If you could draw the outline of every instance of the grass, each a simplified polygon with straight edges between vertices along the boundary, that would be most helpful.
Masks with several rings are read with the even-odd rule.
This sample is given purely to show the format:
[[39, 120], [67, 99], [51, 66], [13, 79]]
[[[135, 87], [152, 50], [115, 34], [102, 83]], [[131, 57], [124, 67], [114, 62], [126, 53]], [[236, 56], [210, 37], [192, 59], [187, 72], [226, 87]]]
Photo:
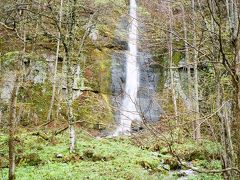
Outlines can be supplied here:
[[[68, 137], [64, 135], [57, 136], [55, 140], [55, 145], [44, 140], [39, 137], [32, 136], [28, 134], [23, 134], [17, 137], [21, 139], [17, 147], [18, 155], [17, 153], [18, 165], [16, 171], [17, 179], [23, 180], [36, 179], [112, 179], [137, 179], [143, 177], [150, 178], [150, 179], [155, 177], [152, 172], [157, 172], [161, 170], [158, 169], [159, 159], [157, 154], [146, 150], [143, 150], [133, 145], [126, 139], [96, 139], [82, 134], [78, 136], [76, 153], [72, 155], [68, 153]], [[7, 179], [7, 169], [3, 169], [3, 179]], [[62, 154], [64, 158], [56, 158], [56, 154]], [[7, 139], [1, 138], [4, 142]], [[6, 146], [6, 142], [2, 144]], [[8, 148], [2, 148], [6, 150]]]
[[[88, 179], [164, 179], [169, 180], [178, 178], [177, 173], [171, 173], [163, 168], [169, 166], [166, 164], [162, 165], [161, 162], [167, 162], [167, 160], [172, 158], [169, 154], [165, 155], [135, 146], [130, 139], [121, 137], [114, 139], [108, 139], [94, 138], [82, 132], [78, 134], [77, 138], [76, 151], [74, 154], [69, 154], [68, 147], [68, 136], [67, 132], [52, 139], [51, 142], [43, 140], [42, 137], [34, 136], [26, 132], [18, 135], [16, 148], [17, 152], [17, 162], [16, 177], [20, 180], [37, 180]], [[210, 167], [219, 168], [219, 161], [214, 161], [210, 163], [206, 160], [195, 160], [195, 164], [199, 167]], [[1, 149], [0, 153], [7, 159], [7, 140], [6, 136], [1, 135], [0, 138]], [[196, 176], [191, 176], [187, 179], [221, 179], [221, 175], [213, 175], [199, 174]], [[2, 170], [2, 179], [7, 179], [8, 173], [8, 169], [6, 168]], [[56, 154], [61, 154], [63, 158], [56, 158]], [[190, 145], [185, 145], [189, 148]], [[184, 148], [185, 146], [180, 147]]]

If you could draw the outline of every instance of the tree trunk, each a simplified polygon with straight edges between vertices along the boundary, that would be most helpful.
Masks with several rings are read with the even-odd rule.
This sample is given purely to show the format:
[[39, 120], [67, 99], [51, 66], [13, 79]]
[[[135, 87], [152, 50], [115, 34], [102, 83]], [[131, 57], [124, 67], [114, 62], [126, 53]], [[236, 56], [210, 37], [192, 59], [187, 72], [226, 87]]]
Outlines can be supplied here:
[[17, 100], [18, 84], [19, 78], [17, 74], [15, 78], [14, 86], [11, 97], [9, 109], [9, 140], [8, 144], [9, 148], [9, 180], [14, 180], [15, 178], [15, 141], [15, 135], [16, 117], [16, 108]]
[[[231, 136], [231, 131], [230, 118], [229, 114], [231, 106], [229, 103], [230, 102], [223, 102], [223, 95], [221, 81], [220, 72], [218, 68], [218, 67], [215, 68], [216, 74], [217, 89], [216, 108], [220, 110], [217, 113], [219, 120], [221, 124], [221, 129], [220, 133], [222, 149], [221, 156], [222, 164], [222, 168], [224, 169], [233, 167], [233, 148]], [[232, 173], [231, 171], [227, 171], [223, 173], [224, 177], [224, 179], [229, 179], [232, 177]]]
[[[54, 104], [56, 91], [56, 87], [57, 79], [56, 81], [57, 76], [57, 72], [58, 60], [59, 54], [61, 33], [59, 31], [58, 33], [58, 38], [57, 45], [56, 56], [54, 68], [53, 85], [52, 92], [52, 96], [49, 109], [47, 117], [47, 121], [50, 121], [51, 117]], [[62, 14], [63, 0], [61, 0], [59, 15], [59, 28], [61, 28]]]
[[184, 40], [185, 44], [184, 43], [185, 53], [185, 59], [187, 66], [187, 72], [188, 88], [188, 106], [187, 108], [189, 115], [192, 115], [193, 110], [192, 109], [192, 83], [191, 68], [191, 64], [189, 56], [189, 52], [188, 37], [188, 31], [186, 23], [186, 21], [185, 17], [186, 19], [184, 7], [181, 3], [182, 14], [183, 13], [182, 19], [183, 23], [184, 36]]
[[66, 57], [67, 65], [67, 107], [68, 113], [67, 111], [68, 117], [69, 128], [70, 142], [70, 153], [74, 152], [75, 146], [75, 127], [74, 129], [75, 124], [75, 120], [74, 120], [72, 104], [73, 102], [73, 85], [74, 81], [73, 76], [73, 69], [70, 57]]
[[173, 33], [172, 22], [172, 10], [170, 6], [169, 5], [169, 10], [170, 18], [169, 22], [170, 26], [169, 29], [170, 27], [169, 40], [169, 58], [170, 62], [169, 63], [170, 69], [170, 73], [171, 85], [172, 97], [174, 108], [174, 113], [177, 119], [178, 114], [177, 101], [177, 99], [175, 89], [174, 77], [173, 66], [173, 38], [172, 31]]
[[73, 106], [72, 108], [73, 100], [73, 95], [74, 75], [74, 67], [73, 63], [74, 51], [73, 45], [74, 41], [74, 36], [75, 20], [76, 0], [69, 0], [69, 7], [68, 16], [69, 14], [68, 21], [69, 21], [68, 28], [67, 48], [65, 48], [66, 55], [67, 75], [67, 110], [69, 127], [70, 143], [70, 153], [74, 152], [75, 150], [75, 140], [76, 142], [75, 133], [75, 121], [73, 113]]
[[199, 102], [198, 85], [198, 59], [197, 61], [198, 56], [196, 48], [196, 19], [195, 4], [195, 0], [192, 0], [192, 4], [193, 22], [193, 44], [194, 48], [193, 52], [194, 70], [194, 102], [195, 120], [193, 126], [193, 133], [194, 139], [198, 141], [201, 137], [201, 133], [200, 124], [199, 120], [198, 120], [200, 116], [199, 107]]
[[240, 102], [240, 86], [239, 84], [238, 91], [238, 108], [236, 110], [236, 117], [234, 125], [235, 129], [234, 133], [236, 145], [235, 145], [237, 148], [236, 152], [237, 158], [237, 166], [239, 170], [240, 168], [240, 140], [239, 142], [240, 138], [240, 106], [239, 108]]
[[240, 45], [239, 30], [240, 22], [238, 8], [237, 6], [238, 4], [236, 0], [229, 0], [231, 1], [226, 0], [226, 4], [228, 12], [228, 16], [231, 34], [231, 39], [235, 56], [234, 59], [234, 69], [232, 77], [232, 80], [234, 88], [233, 98], [234, 100], [234, 107], [233, 105], [234, 111], [234, 115], [233, 132], [233, 136], [236, 149], [236, 165], [240, 170], [240, 129], [240, 79]]
[[236, 159], [237, 166], [240, 170], [240, 41], [238, 40], [237, 39], [235, 50], [236, 55], [235, 60], [235, 64], [236, 78], [238, 81], [234, 83], [235, 85], [235, 92], [234, 94], [235, 98], [234, 113], [235, 111], [234, 127], [234, 137], [236, 149], [237, 161]]

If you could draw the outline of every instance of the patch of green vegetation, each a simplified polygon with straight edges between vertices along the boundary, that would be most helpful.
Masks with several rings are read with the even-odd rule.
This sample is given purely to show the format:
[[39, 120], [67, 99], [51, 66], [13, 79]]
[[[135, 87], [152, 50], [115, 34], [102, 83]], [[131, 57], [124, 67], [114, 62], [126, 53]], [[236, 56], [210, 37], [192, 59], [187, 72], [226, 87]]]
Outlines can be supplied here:
[[7, 136], [0, 134], [0, 148], [1, 146], [0, 151], [0, 167], [7, 167], [8, 163], [7, 152], [8, 139]]
[[[167, 177], [167, 179], [175, 179], [180, 176], [182, 176], [181, 173], [179, 175], [179, 170], [187, 170], [188, 166], [202, 170], [221, 170], [221, 163], [219, 154], [221, 149], [220, 144], [209, 140], [204, 140], [197, 142], [188, 137], [187, 137], [180, 133], [182, 131], [176, 130], [178, 133], [174, 131], [171, 135], [168, 133], [159, 134], [159, 138], [158, 138], [150, 133], [142, 134], [132, 138], [132, 142], [136, 144], [143, 149], [147, 149], [158, 153], [161, 160], [160, 165], [165, 169], [171, 170], [174, 174]], [[223, 179], [221, 174], [213, 174], [195, 173], [194, 177], [189, 176], [189, 179]], [[186, 167], [180, 164], [178, 160], [179, 158], [183, 164], [188, 164]], [[141, 144], [138, 143], [141, 138]]]
[[[18, 163], [16, 171], [17, 179], [23, 180], [28, 179], [82, 179], [86, 178], [93, 179], [142, 179], [143, 177], [147, 179], [152, 179], [160, 177], [160, 173], [166, 173], [165, 171], [158, 167], [159, 161], [160, 161], [157, 154], [137, 147], [133, 145], [126, 139], [97, 139], [80, 133], [77, 138], [77, 146], [75, 154], [68, 154], [68, 135], [60, 135], [56, 137], [56, 145], [52, 144], [36, 136], [32, 136], [29, 134], [23, 134], [18, 136], [19, 140], [17, 147], [18, 152], [17, 155]], [[7, 169], [3, 169], [3, 174], [5, 180], [7, 177]], [[62, 154], [63, 158], [56, 158], [56, 154]]]
[[112, 3], [114, 2], [114, 4], [118, 6], [122, 6], [126, 5], [126, 1], [124, 0], [113, 1], [111, 0], [94, 0], [95, 4], [100, 5]]
[[157, 55], [157, 52], [154, 52], [152, 53], [156, 55], [153, 60], [154, 60], [155, 64], [156, 62], [156, 66], [155, 68], [159, 74], [160, 78], [161, 77], [157, 83], [157, 93], [158, 91], [161, 95], [162, 93], [166, 88], [165, 87], [165, 85], [166, 81], [168, 77], [168, 73], [164, 67], [165, 67], [169, 66], [167, 64], [167, 58], [161, 55]]
[[[1, 56], [2, 74], [6, 72], [13, 76], [18, 69], [19, 76], [25, 80], [21, 83], [18, 93], [17, 111], [18, 117], [20, 124], [25, 126], [30, 125], [36, 125], [37, 121], [46, 120], [46, 114], [48, 110], [48, 102], [50, 102], [51, 96], [51, 86], [50, 82], [46, 81], [41, 84], [34, 83], [35, 79], [41, 80], [46, 78], [47, 70], [47, 65], [45, 60], [40, 56], [33, 53], [27, 53], [23, 54], [17, 51], [9, 52]], [[7, 105], [2, 102], [0, 103], [3, 114], [3, 121], [6, 121], [7, 117]], [[0, 77], [3, 82], [7, 81], [8, 76]], [[3, 123], [4, 127], [8, 123]], [[20, 72], [23, 74], [19, 74]]]
[[173, 55], [173, 63], [176, 65], [178, 65], [182, 58], [183, 54], [180, 52], [174, 52]]
[[88, 93], [84, 93], [79, 99], [75, 100], [73, 105], [74, 113], [76, 120], [82, 122], [81, 124], [85, 127], [101, 130], [107, 128], [111, 125], [113, 120], [113, 116], [111, 108], [109, 102], [108, 96], [103, 94], [98, 94], [90, 92]]
[[[160, 154], [164, 154], [168, 158], [169, 154], [171, 157], [171, 151], [174, 152], [174, 154], [184, 161], [190, 162], [194, 162], [207, 161], [208, 163], [211, 161], [220, 163], [220, 159], [219, 154], [221, 146], [217, 143], [212, 141], [207, 140], [203, 140], [199, 142], [193, 140], [185, 137], [184, 140], [176, 140], [175, 142], [171, 144], [171, 150], [170, 150], [166, 143], [165, 142], [160, 140], [156, 142], [151, 145], [148, 145], [148, 149], [150, 149], [155, 150], [160, 152]], [[214, 167], [218, 169], [222, 167], [216, 166], [217, 167]], [[205, 169], [205, 166], [201, 165], [199, 165], [203, 168], [204, 167]], [[165, 136], [165, 137], [170, 139], [169, 137]], [[214, 168], [213, 165], [212, 168]]]
[[5, 70], [16, 70], [16, 68], [15, 68], [18, 62], [19, 65], [21, 65], [21, 62], [25, 62], [29, 63], [30, 61], [34, 63], [39, 62], [46, 63], [44, 62], [43, 62], [43, 58], [38, 55], [37, 55], [34, 53], [30, 53], [22, 54], [21, 52], [17, 51], [11, 51], [7, 53], [6, 53], [0, 57], [0, 63]]
[[188, 180], [223, 180], [224, 179], [220, 174], [216, 174], [212, 175], [203, 173], [197, 176], [190, 176], [189, 175]]
[[112, 62], [110, 54], [107, 48], [103, 48], [102, 51], [103, 57], [99, 57], [98, 62], [99, 66], [98, 64], [97, 68], [98, 66], [97, 70], [99, 73], [99, 82], [100, 92], [104, 93], [108, 93], [110, 92], [110, 88], [111, 72], [111, 62]]
[[[85, 127], [101, 130], [111, 126], [113, 120], [113, 116], [109, 96], [110, 89], [111, 71], [111, 59], [109, 51], [107, 48], [103, 48], [100, 50], [95, 48], [91, 51], [90, 56], [91, 60], [86, 62], [85, 75], [85, 83], [84, 83], [86, 87], [90, 87], [92, 89], [97, 92], [84, 92], [78, 99], [74, 101], [73, 107], [76, 121], [81, 122], [81, 125]], [[94, 66], [96, 68], [91, 68]]]
[[100, 91], [102, 93], [108, 93], [110, 90], [111, 69], [111, 58], [109, 50], [106, 48], [104, 48], [100, 50], [99, 49], [95, 49], [92, 51], [90, 56], [91, 60], [87, 66], [90, 67], [94, 65], [95, 68], [87, 68], [85, 74], [85, 76], [87, 80], [85, 83], [87, 87], [91, 87], [92, 89]]
[[191, 139], [188, 139], [183, 142], [179, 143], [175, 143], [173, 146], [173, 149], [179, 157], [186, 160], [186, 161], [199, 160], [204, 160], [219, 159], [220, 145], [214, 142], [206, 140], [203, 140], [199, 142], [195, 141]]
[[9, 52], [5, 54], [0, 57], [0, 63], [1, 65], [4, 69], [9, 68], [11, 69], [16, 63], [18, 59], [17, 58], [20, 54], [20, 52], [16, 51], [12, 51], [10, 52]]
[[51, 89], [51, 85], [50, 82], [46, 82], [42, 84], [35, 84], [28, 82], [30, 83], [25, 86], [21, 87], [19, 91], [19, 98], [18, 96], [19, 101], [18, 104], [22, 106], [24, 112], [22, 114], [20, 122], [24, 126], [32, 124], [32, 120], [36, 120], [41, 121], [41, 123], [45, 121], [49, 107], [49, 103], [51, 100], [52, 93]]
[[[47, 141], [38, 136], [34, 136], [26, 132], [16, 135], [17, 167], [16, 174], [18, 179], [22, 180], [35, 179], [118, 179], [172, 179], [174, 180], [181, 176], [178, 171], [179, 167], [175, 158], [171, 156], [171, 154], [165, 152], [162, 154], [158, 152], [154, 152], [149, 149], [138, 147], [128, 138], [119, 137], [115, 139], [101, 138], [95, 138], [88, 135], [83, 132], [77, 134], [76, 152], [70, 155], [68, 147], [69, 140], [68, 133], [61, 134], [55, 137], [53, 141]], [[202, 160], [196, 159], [191, 162], [194, 167], [201, 169], [221, 169], [220, 162], [221, 161], [215, 160], [210, 161], [206, 159]], [[219, 180], [223, 179], [221, 174], [198, 174], [196, 172], [194, 176], [189, 176], [188, 179], [196, 180], [199, 179], [212, 179]], [[1, 150], [1, 154], [4, 154], [5, 160], [7, 160], [7, 140], [6, 136], [0, 136]], [[176, 151], [179, 147], [185, 152], [192, 149], [192, 147], [188, 141], [186, 144], [178, 147], [177, 144], [172, 151]], [[204, 145], [207, 149], [215, 146], [214, 143], [205, 142]], [[8, 171], [5, 167], [3, 170], [3, 176], [6, 180]], [[60, 153], [61, 157], [57, 158]], [[216, 153], [214, 149], [212, 153]]]

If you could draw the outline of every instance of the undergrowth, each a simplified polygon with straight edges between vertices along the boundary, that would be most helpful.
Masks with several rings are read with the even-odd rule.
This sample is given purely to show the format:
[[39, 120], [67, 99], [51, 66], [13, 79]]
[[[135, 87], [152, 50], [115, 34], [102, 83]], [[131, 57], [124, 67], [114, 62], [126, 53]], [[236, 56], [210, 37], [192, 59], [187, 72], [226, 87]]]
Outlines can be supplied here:
[[[68, 179], [167, 179], [178, 179], [180, 175], [176, 167], [172, 168], [171, 163], [175, 163], [174, 158], [167, 151], [163, 152], [163, 147], [156, 151], [150, 148], [145, 148], [137, 146], [128, 137], [108, 138], [96, 138], [82, 132], [77, 134], [76, 152], [73, 154], [69, 154], [68, 145], [68, 133], [61, 134], [51, 139], [51, 141], [47, 141], [38, 136], [34, 136], [28, 132], [21, 132], [16, 138], [17, 145], [16, 146], [16, 155], [17, 163], [16, 176], [18, 180], [23, 180]], [[1, 157], [2, 165], [5, 164], [5, 168], [2, 168], [2, 179], [7, 179], [8, 174], [7, 163], [7, 137], [4, 135], [0, 135]], [[196, 158], [190, 161], [195, 167], [204, 168], [221, 168], [218, 160], [211, 161], [209, 158], [201, 159]], [[189, 176], [188, 179], [221, 179], [221, 175], [196, 174], [193, 176]], [[186, 144], [181, 146], [177, 146], [173, 149], [181, 148], [181, 152], [185, 153], [188, 151], [193, 152], [190, 141]], [[202, 148], [209, 146], [213, 146], [209, 143], [207, 143]]]

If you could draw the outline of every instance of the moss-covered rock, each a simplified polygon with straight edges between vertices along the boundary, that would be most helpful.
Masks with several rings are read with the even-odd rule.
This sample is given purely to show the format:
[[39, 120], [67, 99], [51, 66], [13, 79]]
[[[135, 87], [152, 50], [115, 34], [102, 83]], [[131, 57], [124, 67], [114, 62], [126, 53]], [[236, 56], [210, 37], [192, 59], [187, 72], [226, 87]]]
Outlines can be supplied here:
[[42, 160], [40, 158], [39, 154], [35, 153], [29, 153], [31, 154], [27, 154], [22, 157], [20, 161], [20, 164], [22, 164], [30, 166], [35, 166], [41, 164]]
[[4, 168], [8, 167], [9, 162], [7, 158], [4, 157], [0, 157], [0, 168]]
[[83, 157], [82, 155], [83, 160], [91, 161], [95, 162], [100, 161], [109, 161], [114, 159], [114, 156], [112, 155], [105, 155], [93, 152], [95, 151], [91, 149], [88, 149], [83, 152]]
[[86, 92], [81, 95], [81, 97], [76, 100], [75, 101], [73, 106], [74, 108], [74, 113], [77, 121], [81, 123], [81, 125], [86, 127], [95, 129], [100, 130], [110, 127], [113, 120], [113, 115], [110, 106], [109, 100], [107, 96], [90, 92]]
[[20, 56], [20, 52], [18, 51], [11, 51], [13, 52], [9, 52], [3, 55], [1, 55], [0, 59], [0, 63], [3, 69], [0, 70], [7, 70], [5, 69], [11, 70], [9, 69], [13, 70], [15, 65], [16, 65], [17, 61], [19, 61], [18, 56]]
[[[51, 100], [51, 86], [50, 82], [46, 82], [42, 84], [37, 84], [29, 83], [27, 87], [21, 87], [19, 91], [19, 95], [18, 100], [19, 98], [19, 104], [21, 104], [21, 108], [18, 110], [21, 111], [20, 118], [20, 124], [24, 126], [32, 125], [36, 125], [36, 124], [45, 122], [46, 120], [47, 114], [49, 107], [49, 103]], [[55, 105], [54, 108], [55, 110]]]
[[205, 141], [197, 142], [193, 140], [188, 140], [183, 143], [179, 144], [175, 144], [174, 143], [173, 148], [175, 152], [181, 159], [185, 159], [187, 161], [199, 160], [208, 159], [212, 159], [213, 157], [217, 159], [221, 158], [219, 156], [220, 145], [214, 142], [209, 141]]
[[[91, 60], [89, 63], [89, 66], [91, 66], [91, 68], [86, 68], [85, 72], [86, 82], [85, 81], [86, 86], [90, 87], [95, 90], [97, 90], [103, 93], [109, 93], [110, 91], [111, 70], [111, 58], [109, 50], [106, 48], [104, 48], [100, 50], [99, 49], [95, 49], [92, 51], [90, 56]], [[94, 66], [94, 68], [92, 68], [93, 64]]]
[[174, 170], [181, 169], [181, 167], [179, 163], [176, 158], [175, 158], [171, 156], [167, 156], [169, 157], [165, 157], [164, 160], [164, 164], [165, 164], [169, 165], [170, 169], [170, 170]]

